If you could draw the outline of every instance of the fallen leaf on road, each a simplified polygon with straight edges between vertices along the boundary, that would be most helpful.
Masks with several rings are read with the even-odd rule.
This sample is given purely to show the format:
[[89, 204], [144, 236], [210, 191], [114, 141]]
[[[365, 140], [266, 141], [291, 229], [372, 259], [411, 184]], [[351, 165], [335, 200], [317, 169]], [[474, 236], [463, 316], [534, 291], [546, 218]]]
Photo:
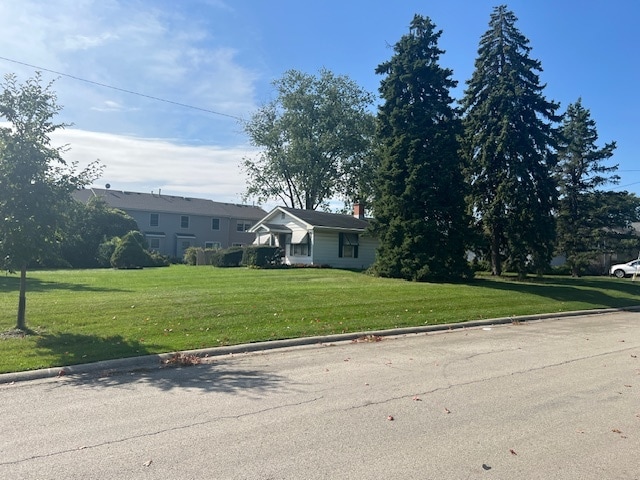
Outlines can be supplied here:
[[143, 466], [148, 467], [151, 465], [152, 461], [150, 458], [149, 460], [144, 463]]
[[394, 421], [394, 417], [391, 415], [390, 414], [387, 418], [388, 421]]
[[452, 412], [447, 408], [445, 406], [444, 411], [445, 413], [449, 414]]
[[612, 432], [620, 434], [622, 434], [622, 431], [618, 429], [612, 429]]
[[421, 401], [421, 400], [418, 396], [414, 396], [412, 400], [415, 401]]
[[482, 468], [485, 470], [487, 470], [487, 471], [491, 469], [492, 467], [489, 466], [485, 464], [482, 464]]
[[509, 450], [512, 455], [519, 455], [514, 451], [516, 450], [511, 449]]

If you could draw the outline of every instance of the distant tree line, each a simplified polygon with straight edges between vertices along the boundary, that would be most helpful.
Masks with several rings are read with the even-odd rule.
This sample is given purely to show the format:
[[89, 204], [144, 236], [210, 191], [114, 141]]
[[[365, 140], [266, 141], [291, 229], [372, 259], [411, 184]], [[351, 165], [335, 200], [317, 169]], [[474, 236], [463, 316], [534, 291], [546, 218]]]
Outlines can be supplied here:
[[451, 70], [440, 66], [439, 31], [429, 17], [415, 15], [406, 34], [393, 47], [393, 56], [375, 70], [382, 76], [379, 91], [382, 101], [375, 116], [369, 112], [372, 98], [346, 77], [337, 77], [323, 69], [317, 77], [291, 70], [275, 82], [277, 98], [259, 110], [244, 127], [250, 139], [261, 150], [257, 158], [246, 158], [243, 166], [248, 179], [247, 198], [275, 199], [291, 207], [312, 209], [327, 208], [330, 199], [343, 199], [346, 211], [355, 199], [367, 203], [373, 216], [372, 230], [381, 241], [373, 271], [379, 275], [414, 280], [461, 279], [471, 275], [466, 256], [472, 251], [477, 265], [485, 264], [495, 276], [507, 269], [521, 276], [548, 271], [553, 255], [564, 256], [571, 275], [582, 275], [599, 254], [638, 251], [640, 240], [630, 232], [630, 223], [640, 219], [640, 199], [631, 193], [602, 190], [605, 185], [618, 183], [617, 165], [605, 165], [615, 150], [615, 141], [599, 147], [595, 122], [579, 98], [560, 115], [558, 103], [546, 99], [540, 78], [541, 62], [531, 57], [529, 41], [516, 27], [517, 17], [502, 4], [491, 12], [488, 31], [481, 37], [474, 71], [459, 102], [449, 94], [457, 85]]

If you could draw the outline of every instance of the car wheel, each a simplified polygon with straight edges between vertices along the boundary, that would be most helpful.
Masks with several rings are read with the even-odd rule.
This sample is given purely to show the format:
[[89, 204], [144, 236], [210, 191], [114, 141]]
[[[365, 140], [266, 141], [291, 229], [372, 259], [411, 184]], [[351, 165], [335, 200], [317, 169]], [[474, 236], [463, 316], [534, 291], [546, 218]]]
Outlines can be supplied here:
[[614, 275], [618, 278], [623, 278], [625, 277], [625, 273], [622, 269], [618, 269], [614, 271]]

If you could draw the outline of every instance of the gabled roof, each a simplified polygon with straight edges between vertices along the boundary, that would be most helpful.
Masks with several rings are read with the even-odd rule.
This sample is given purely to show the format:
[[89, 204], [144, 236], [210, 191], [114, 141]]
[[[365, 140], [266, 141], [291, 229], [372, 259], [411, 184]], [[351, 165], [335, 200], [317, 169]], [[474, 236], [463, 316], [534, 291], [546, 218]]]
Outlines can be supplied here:
[[250, 231], [256, 231], [260, 225], [270, 225], [270, 220], [279, 213], [284, 213], [307, 225], [312, 228], [317, 227], [322, 228], [364, 231], [370, 224], [367, 220], [360, 219], [351, 215], [341, 214], [311, 210], [288, 208], [290, 207], [276, 207], [255, 225]]
[[211, 200], [176, 196], [161, 194], [120, 191], [108, 189], [90, 188], [78, 190], [73, 194], [76, 199], [86, 203], [90, 197], [98, 197], [104, 200], [110, 207], [125, 210], [132, 210], [150, 212], [196, 215], [252, 220], [258, 220], [264, 216], [265, 212], [262, 208], [248, 205], [217, 202]]

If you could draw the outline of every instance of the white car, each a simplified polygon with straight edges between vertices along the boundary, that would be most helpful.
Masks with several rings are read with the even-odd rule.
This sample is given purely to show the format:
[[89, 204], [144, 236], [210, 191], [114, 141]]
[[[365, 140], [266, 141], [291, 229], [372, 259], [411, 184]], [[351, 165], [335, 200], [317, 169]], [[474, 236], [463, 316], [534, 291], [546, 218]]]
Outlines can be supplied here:
[[609, 274], [617, 277], [618, 278], [622, 278], [636, 274], [640, 274], [640, 259], [634, 260], [624, 264], [618, 264], [611, 266]]

